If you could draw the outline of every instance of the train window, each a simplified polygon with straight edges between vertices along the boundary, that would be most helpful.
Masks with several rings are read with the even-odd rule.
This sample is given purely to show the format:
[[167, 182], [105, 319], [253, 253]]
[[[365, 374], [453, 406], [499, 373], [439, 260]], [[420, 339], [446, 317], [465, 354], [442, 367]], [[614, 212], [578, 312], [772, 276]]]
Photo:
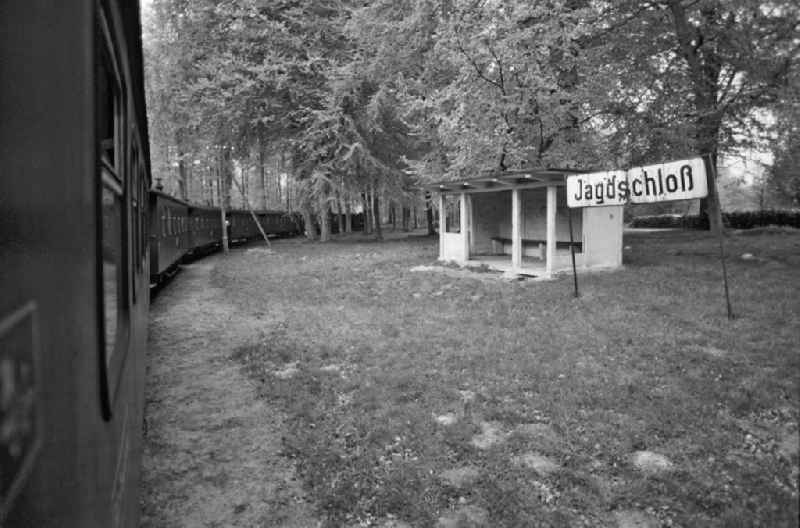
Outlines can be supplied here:
[[141, 263], [138, 257], [140, 253], [142, 241], [141, 236], [140, 209], [141, 197], [140, 193], [141, 189], [139, 182], [140, 175], [139, 166], [139, 151], [134, 143], [131, 153], [131, 199], [133, 227], [133, 240], [134, 244], [133, 253], [133, 257], [137, 271], [141, 269]]
[[101, 36], [98, 40], [98, 50], [96, 72], [96, 124], [98, 167], [100, 243], [99, 274], [101, 281], [101, 294], [102, 357], [101, 389], [104, 394], [103, 405], [105, 419], [110, 418], [114, 393], [116, 388], [127, 335], [128, 285], [128, 259], [127, 242], [125, 160], [123, 145], [124, 125], [123, 89], [105, 20], [101, 18]]
[[138, 272], [139, 267], [137, 257], [140, 244], [138, 219], [139, 217], [138, 174], [136, 168], [138, 164], [137, 155], [137, 151], [135, 145], [131, 145], [130, 158], [128, 164], [128, 191], [130, 198], [130, 220], [131, 224], [130, 229], [131, 239], [130, 258], [131, 266], [130, 281], [131, 302], [135, 304], [137, 301]]
[[104, 63], [99, 81], [100, 108], [98, 113], [100, 138], [100, 156], [102, 195], [102, 254], [105, 333], [105, 361], [109, 364], [116, 340], [122, 280], [122, 199], [123, 195], [122, 178], [117, 166], [117, 153], [119, 149], [119, 126], [121, 109], [119, 87]]
[[141, 230], [142, 242], [140, 258], [140, 262], [143, 267], [146, 266], [147, 253], [149, 244], [149, 225], [148, 220], [149, 198], [147, 180], [147, 175], [143, 166], [140, 181], [140, 188], [142, 200], [141, 215]]

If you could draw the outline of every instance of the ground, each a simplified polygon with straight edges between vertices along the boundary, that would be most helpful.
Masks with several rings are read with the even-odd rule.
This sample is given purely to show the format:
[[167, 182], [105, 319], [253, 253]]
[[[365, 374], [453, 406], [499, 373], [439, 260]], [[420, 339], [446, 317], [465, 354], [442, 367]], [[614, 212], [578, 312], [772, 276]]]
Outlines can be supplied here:
[[257, 384], [246, 377], [231, 357], [232, 351], [246, 343], [263, 324], [258, 318], [246, 316], [225, 301], [225, 292], [211, 285], [210, 276], [213, 269], [224, 262], [215, 256], [184, 269], [179, 277], [152, 303], [147, 376], [142, 527], [184, 527], [280, 526], [291, 528], [310, 528], [318, 524], [295, 476], [293, 464], [281, 455], [284, 417], [282, 410], [257, 397]]
[[355, 236], [325, 244], [290, 240], [275, 242], [272, 252], [258, 246], [203, 260], [185, 269], [154, 303], [147, 413], [148, 426], [144, 494], [145, 526], [379, 526], [383, 527], [558, 526], [656, 527], [661, 526], [796, 526], [798, 514], [798, 424], [800, 361], [800, 233], [772, 228], [730, 234], [726, 240], [734, 321], [726, 318], [716, 239], [700, 232], [628, 233], [625, 238], [624, 271], [579, 275], [580, 298], [574, 299], [570, 275], [550, 281], [508, 281], [496, 275], [435, 266], [436, 240], [418, 236], [375, 243]]

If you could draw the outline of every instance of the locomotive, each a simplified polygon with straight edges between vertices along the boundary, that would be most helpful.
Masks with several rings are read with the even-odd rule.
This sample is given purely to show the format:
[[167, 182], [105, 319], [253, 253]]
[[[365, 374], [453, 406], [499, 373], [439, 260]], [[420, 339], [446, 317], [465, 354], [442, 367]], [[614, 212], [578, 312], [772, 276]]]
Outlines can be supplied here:
[[[220, 244], [221, 224], [219, 209], [195, 206], [152, 190], [142, 64], [140, 6], [135, 0], [2, 0], [0, 8], [0, 224], [0, 527], [112, 527], [137, 525], [144, 396], [145, 354], [150, 285], [171, 271], [184, 257], [214, 250]], [[278, 212], [256, 212], [271, 233], [288, 234], [301, 229], [294, 219]], [[229, 215], [231, 239], [245, 239], [258, 234], [250, 213], [235, 211]]]

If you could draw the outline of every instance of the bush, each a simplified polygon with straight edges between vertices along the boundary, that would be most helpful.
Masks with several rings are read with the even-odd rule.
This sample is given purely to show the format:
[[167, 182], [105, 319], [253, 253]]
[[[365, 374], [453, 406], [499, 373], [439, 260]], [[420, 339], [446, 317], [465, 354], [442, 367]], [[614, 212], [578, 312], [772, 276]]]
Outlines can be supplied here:
[[[776, 225], [800, 228], [800, 210], [761, 210], [759, 211], [742, 211], [726, 212], [722, 214], [724, 226], [735, 229], [749, 229], [761, 226]], [[639, 216], [632, 219], [630, 226], [636, 228], [670, 228], [693, 229], [708, 229], [708, 219], [704, 214], [698, 215], [685, 215], [668, 214], [664, 215]]]
[[723, 218], [726, 226], [736, 229], [748, 229], [761, 226], [774, 225], [795, 227], [800, 229], [800, 211], [796, 210], [762, 210], [760, 211], [748, 211], [724, 213]]

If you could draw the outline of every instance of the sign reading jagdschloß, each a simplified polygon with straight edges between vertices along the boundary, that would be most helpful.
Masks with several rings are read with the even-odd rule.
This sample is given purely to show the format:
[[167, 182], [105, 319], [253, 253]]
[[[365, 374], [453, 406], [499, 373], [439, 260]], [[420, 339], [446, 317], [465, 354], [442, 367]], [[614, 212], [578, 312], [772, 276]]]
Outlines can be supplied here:
[[635, 203], [647, 203], [689, 199], [706, 197], [708, 193], [706, 173], [703, 159], [698, 157], [690, 159], [633, 168], [626, 171], [612, 171], [573, 175], [567, 178], [567, 200], [569, 208], [597, 206], [622, 205], [628, 202]]

